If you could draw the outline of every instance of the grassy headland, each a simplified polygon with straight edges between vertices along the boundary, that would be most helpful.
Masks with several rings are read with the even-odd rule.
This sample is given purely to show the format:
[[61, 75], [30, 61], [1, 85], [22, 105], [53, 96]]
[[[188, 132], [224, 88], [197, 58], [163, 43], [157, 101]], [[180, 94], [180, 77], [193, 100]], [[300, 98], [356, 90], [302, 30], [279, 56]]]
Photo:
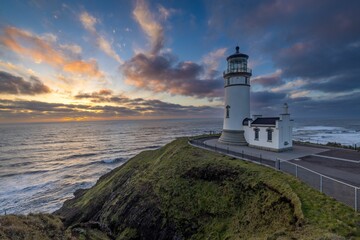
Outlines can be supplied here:
[[[74, 198], [65, 202], [64, 206], [52, 215], [31, 215], [34, 219], [48, 217], [50, 221], [29, 224], [24, 220], [30, 216], [4, 216], [0, 218], [0, 238], [19, 239], [14, 232], [18, 226], [23, 226], [29, 232], [41, 232], [37, 239], [171, 239], [356, 239], [360, 238], [360, 215], [350, 208], [310, 188], [293, 177], [268, 168], [190, 146], [185, 138], [181, 138], [157, 150], [142, 152], [120, 167], [101, 177], [95, 186], [87, 190], [77, 190]], [[16, 231], [21, 233], [21, 229]]]

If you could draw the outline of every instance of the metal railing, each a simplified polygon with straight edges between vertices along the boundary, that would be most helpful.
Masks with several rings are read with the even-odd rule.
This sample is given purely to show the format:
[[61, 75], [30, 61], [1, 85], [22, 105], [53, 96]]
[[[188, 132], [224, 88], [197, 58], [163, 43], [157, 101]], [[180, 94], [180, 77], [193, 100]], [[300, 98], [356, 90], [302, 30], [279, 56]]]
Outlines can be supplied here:
[[341, 202], [353, 208], [357, 211], [359, 211], [360, 203], [360, 188], [346, 183], [319, 173], [289, 161], [279, 161], [279, 170], [290, 174], [296, 177], [308, 185], [317, 190], [327, 195], [332, 197]]
[[[214, 146], [208, 145], [204, 142], [204, 139], [189, 139], [190, 144], [220, 153], [230, 156], [253, 162], [273, 168], [292, 175], [296, 177], [311, 187], [355, 209], [355, 211], [360, 211], [360, 188], [321, 174], [312, 170], [291, 162], [278, 159], [271, 159], [265, 158], [260, 154], [249, 153], [244, 151], [238, 152], [230, 150], [228, 146], [225, 148], [215, 145]], [[210, 138], [206, 138], [207, 141]]]
[[252, 74], [252, 70], [249, 68], [238, 68], [234, 69], [228, 69], [223, 72], [223, 76], [224, 75], [231, 73], [247, 73]]

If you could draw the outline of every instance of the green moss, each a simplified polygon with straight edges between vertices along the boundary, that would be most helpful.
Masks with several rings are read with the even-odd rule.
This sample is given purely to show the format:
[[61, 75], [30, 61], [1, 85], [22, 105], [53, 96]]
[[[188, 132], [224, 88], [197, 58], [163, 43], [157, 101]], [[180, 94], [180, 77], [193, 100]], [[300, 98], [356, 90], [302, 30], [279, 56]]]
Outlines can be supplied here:
[[125, 229], [124, 230], [116, 239], [117, 240], [129, 240], [138, 239], [138, 237], [136, 229], [129, 228], [127, 228]]
[[66, 231], [60, 218], [50, 214], [30, 214], [26, 216], [22, 215], [14, 215], [0, 216], [0, 239], [40, 239], [38, 240], [66, 239], [70, 237], [70, 233]]

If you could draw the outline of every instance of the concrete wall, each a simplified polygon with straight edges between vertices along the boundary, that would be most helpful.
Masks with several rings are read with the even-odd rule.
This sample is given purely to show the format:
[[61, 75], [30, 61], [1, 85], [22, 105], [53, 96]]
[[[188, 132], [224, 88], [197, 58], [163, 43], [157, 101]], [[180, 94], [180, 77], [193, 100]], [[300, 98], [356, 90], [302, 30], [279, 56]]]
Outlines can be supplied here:
[[[263, 126], [245, 126], [245, 138], [251, 147], [252, 146], [253, 146], [271, 150], [274, 149], [274, 150], [279, 149], [279, 129], [278, 129], [274, 126], [267, 126], [261, 125]], [[266, 140], [268, 139], [267, 133], [267, 129], [271, 129], [272, 131], [272, 140], [270, 141]], [[259, 136], [258, 140], [255, 140], [255, 130], [253, 129], [259, 129]]]
[[[246, 77], [230, 77], [229, 79], [225, 79], [225, 93], [224, 116], [224, 120], [223, 129], [228, 130], [243, 130], [242, 120], [250, 116], [250, 86], [246, 85]], [[229, 113], [229, 118], [226, 118], [226, 106], [230, 106]], [[242, 85], [233, 85], [235, 84], [244, 84]]]
[[[244, 127], [244, 135], [246, 140], [249, 144], [251, 146], [269, 150], [278, 151], [283, 151], [292, 148], [292, 132], [293, 122], [290, 118], [290, 114], [280, 114], [280, 120], [276, 121], [276, 126], [266, 125], [260, 125], [256, 126], [250, 124]], [[272, 141], [268, 141], [267, 130], [269, 129], [273, 130], [272, 135]], [[259, 136], [258, 140], [255, 140], [255, 128], [259, 128]]]
[[293, 135], [292, 137], [293, 122], [290, 118], [290, 115], [288, 114], [281, 114], [280, 117], [280, 119], [277, 124], [280, 132], [279, 139], [279, 148], [281, 149], [286, 148], [290, 148], [292, 147], [292, 143]]

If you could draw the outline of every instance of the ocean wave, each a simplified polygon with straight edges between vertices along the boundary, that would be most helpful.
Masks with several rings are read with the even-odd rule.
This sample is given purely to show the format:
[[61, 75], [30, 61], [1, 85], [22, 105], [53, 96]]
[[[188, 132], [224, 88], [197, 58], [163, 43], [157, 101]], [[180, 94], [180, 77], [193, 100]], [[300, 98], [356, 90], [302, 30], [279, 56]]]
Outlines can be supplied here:
[[21, 173], [17, 172], [10, 173], [2, 175], [0, 176], [4, 178], [6, 177], [10, 177], [20, 175], [29, 175], [40, 174], [49, 172], [49, 170], [37, 170], [33, 171], [22, 171]]
[[45, 182], [47, 183], [38, 184], [30, 186], [28, 186], [20, 190], [19, 192], [24, 193], [32, 191], [41, 190], [39, 189], [43, 190], [48, 187], [53, 185], [53, 184], [57, 182], [56, 180], [52, 180], [54, 181]]
[[[123, 162], [127, 160], [129, 158], [118, 157], [120, 158], [106, 159], [101, 159], [103, 160], [95, 159], [97, 160], [93, 159], [92, 161], [80, 162], [75, 164], [69, 165], [65, 165], [60, 169], [56, 169], [59, 171], [70, 171], [70, 169], [77, 169], [82, 170], [93, 165], [104, 164], [110, 164], [114, 163]], [[69, 177], [72, 175], [69, 175], [65, 177]], [[85, 153], [84, 155], [86, 155]]]
[[43, 183], [34, 182], [33, 178], [30, 182], [17, 184], [16, 185], [10, 184], [3, 186], [0, 192], [0, 197], [1, 195], [5, 198], [10, 195], [18, 196], [19, 197], [25, 195], [31, 196], [40, 192], [43, 192], [53, 188], [54, 184], [59, 180], [51, 180], [47, 182]]
[[108, 150], [108, 153], [114, 154], [117, 153], [122, 153], [125, 151], [123, 150]]
[[141, 151], [149, 149], [157, 149], [161, 147], [160, 145], [151, 145], [149, 146], [139, 147], [131, 149], [133, 151]]
[[128, 161], [127, 160], [126, 158], [118, 157], [120, 158], [110, 159], [102, 160], [101, 162], [103, 163], [110, 164], [122, 162]]
[[98, 141], [103, 142], [107, 142], [112, 140], [109, 139], [99, 139]]
[[87, 153], [83, 154], [74, 154], [67, 157], [64, 159], [70, 159], [79, 158], [88, 157], [95, 156], [98, 154], [96, 153]]
[[153, 145], [145, 147], [147, 149], [156, 149], [162, 147], [159, 145]]
[[[7, 165], [7, 167], [20, 167], [29, 165], [33, 165], [34, 162], [32, 162], [28, 161], [30, 162], [25, 162], [15, 163]], [[2, 159], [5, 160], [12, 160], [10, 159]]]
[[57, 141], [52, 141], [51, 143], [55, 144], [62, 143], [72, 143], [83, 142], [80, 140], [61, 140]]
[[307, 134], [298, 134], [294, 133], [294, 140], [305, 141], [316, 143], [326, 144], [330, 142], [334, 142], [346, 145], [352, 146], [356, 144], [359, 145], [360, 143], [360, 132], [348, 131], [344, 132], [336, 131], [329, 132], [323, 131], [325, 132], [314, 132]]
[[293, 128], [294, 132], [301, 131], [346, 131], [346, 129], [342, 127], [326, 126], [307, 126], [303, 127]]

